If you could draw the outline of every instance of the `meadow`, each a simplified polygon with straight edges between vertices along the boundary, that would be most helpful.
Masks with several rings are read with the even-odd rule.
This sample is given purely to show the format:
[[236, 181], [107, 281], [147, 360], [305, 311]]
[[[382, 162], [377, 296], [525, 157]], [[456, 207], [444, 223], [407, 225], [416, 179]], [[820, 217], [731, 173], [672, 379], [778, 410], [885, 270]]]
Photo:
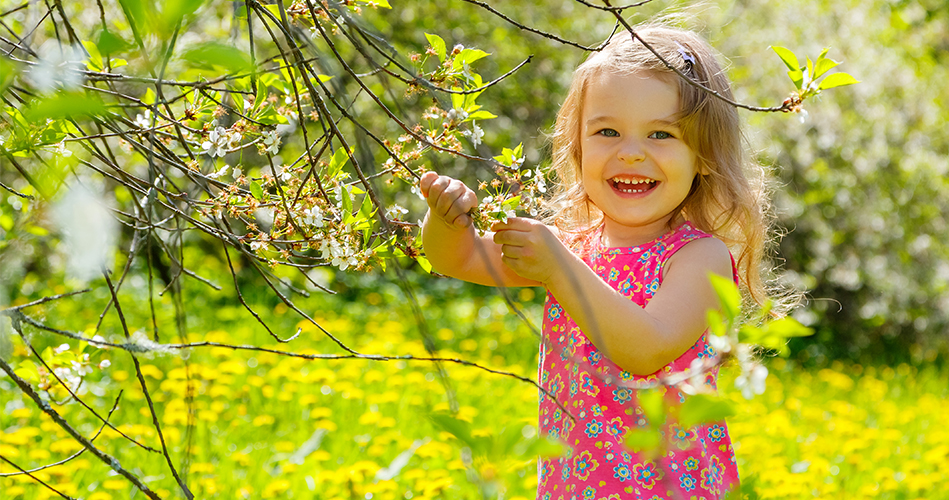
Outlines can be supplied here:
[[[495, 497], [530, 500], [536, 485], [536, 452], [544, 447], [536, 436], [537, 387], [512, 376], [535, 377], [537, 336], [511, 313], [502, 297], [492, 295], [438, 303], [428, 327], [439, 357], [471, 361], [509, 376], [451, 362], [304, 359], [267, 352], [208, 347], [154, 353], [139, 359], [164, 439], [182, 475], [197, 498], [448, 499]], [[837, 362], [824, 367], [806, 367], [774, 357], [765, 394], [747, 402], [732, 385], [738, 368], [725, 366], [720, 377], [721, 391], [734, 401], [739, 414], [729, 419], [746, 498], [798, 498], [899, 499], [936, 498], [949, 488], [949, 430], [944, 424], [949, 405], [946, 369], [933, 366], [868, 366]], [[138, 446], [102, 424], [60, 389], [50, 389], [54, 409], [136, 475], [164, 498], [182, 497], [159, 450], [161, 443], [129, 356], [121, 351], [84, 346], [95, 366], [107, 358], [111, 364], [86, 375], [79, 392], [103, 416], [119, 401], [110, 418], [117, 430], [156, 452]], [[428, 355], [418, 329], [395, 304], [397, 290], [344, 299], [314, 319], [361, 353]], [[0, 379], [0, 455], [28, 471], [69, 458], [82, 448], [5, 377]], [[61, 496], [36, 482], [37, 478], [68, 497], [101, 500], [137, 497], [133, 486], [88, 452], [60, 464], [20, 476], [8, 462], [0, 463], [0, 498], [28, 500]], [[286, 351], [287, 345], [274, 342], [236, 306], [221, 306], [193, 323], [216, 325], [200, 340]], [[278, 304], [271, 317], [302, 329], [291, 350], [303, 356], [339, 352], [329, 339]], [[486, 445], [471, 452], [430, 415], [448, 414], [456, 404], [455, 422]], [[540, 298], [524, 289], [512, 299], [532, 318], [539, 317]], [[30, 356], [22, 340], [13, 336], [13, 358], [25, 366]], [[28, 338], [35, 347], [62, 345], [64, 340], [38, 334]], [[77, 317], [93, 318], [96, 313], [81, 307]], [[431, 306], [436, 299], [422, 295], [421, 306]], [[452, 298], [451, 288], [435, 295]], [[67, 347], [74, 352], [82, 347], [71, 341]]]

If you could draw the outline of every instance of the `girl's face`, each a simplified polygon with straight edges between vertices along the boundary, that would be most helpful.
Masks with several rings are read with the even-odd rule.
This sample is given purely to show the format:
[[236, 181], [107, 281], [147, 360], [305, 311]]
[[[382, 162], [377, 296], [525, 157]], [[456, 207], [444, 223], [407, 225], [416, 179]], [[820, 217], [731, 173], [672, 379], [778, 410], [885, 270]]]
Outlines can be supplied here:
[[619, 74], [605, 70], [592, 77], [586, 88], [581, 117], [581, 165], [583, 186], [593, 204], [605, 215], [603, 238], [608, 246], [629, 246], [648, 242], [666, 232], [673, 212], [687, 196], [697, 173], [697, 156], [683, 140], [681, 130], [673, 123], [680, 108], [677, 87], [646, 73]]

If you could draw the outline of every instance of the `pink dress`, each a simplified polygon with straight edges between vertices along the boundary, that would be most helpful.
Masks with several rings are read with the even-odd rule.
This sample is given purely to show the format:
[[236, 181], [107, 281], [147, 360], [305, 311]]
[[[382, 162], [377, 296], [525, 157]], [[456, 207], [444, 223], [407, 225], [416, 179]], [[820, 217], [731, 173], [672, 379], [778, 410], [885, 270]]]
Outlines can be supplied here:
[[[540, 353], [540, 382], [576, 419], [571, 419], [553, 399], [541, 393], [539, 418], [541, 433], [559, 439], [567, 445], [565, 454], [557, 458], [541, 458], [538, 467], [539, 484], [537, 499], [542, 500], [614, 500], [717, 499], [738, 486], [737, 465], [725, 422], [705, 424], [687, 430], [668, 422], [663, 429], [666, 445], [663, 455], [654, 457], [627, 449], [622, 443], [628, 430], [647, 426], [646, 417], [638, 402], [636, 385], [655, 383], [660, 375], [686, 371], [694, 359], [715, 356], [705, 334], [687, 351], [664, 368], [648, 376], [637, 376], [623, 370], [602, 354], [587, 338], [552, 295], [548, 293], [543, 324], [543, 340]], [[694, 228], [687, 222], [657, 239], [641, 246], [620, 248], [601, 248], [599, 232], [576, 251], [598, 276], [635, 303], [645, 306], [660, 287], [664, 263], [678, 250], [691, 241], [712, 236]], [[665, 395], [667, 403], [682, 402], [687, 396], [671, 387]], [[705, 384], [715, 389], [716, 370], [706, 375]]]

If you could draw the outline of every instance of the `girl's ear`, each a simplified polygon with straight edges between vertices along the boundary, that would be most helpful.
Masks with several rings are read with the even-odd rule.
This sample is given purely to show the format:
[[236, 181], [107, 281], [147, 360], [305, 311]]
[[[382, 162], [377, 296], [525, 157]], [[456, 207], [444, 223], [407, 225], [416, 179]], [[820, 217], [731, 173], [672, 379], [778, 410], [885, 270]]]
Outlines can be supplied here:
[[697, 173], [703, 176], [710, 174], [710, 170], [705, 162], [698, 159], [696, 161]]

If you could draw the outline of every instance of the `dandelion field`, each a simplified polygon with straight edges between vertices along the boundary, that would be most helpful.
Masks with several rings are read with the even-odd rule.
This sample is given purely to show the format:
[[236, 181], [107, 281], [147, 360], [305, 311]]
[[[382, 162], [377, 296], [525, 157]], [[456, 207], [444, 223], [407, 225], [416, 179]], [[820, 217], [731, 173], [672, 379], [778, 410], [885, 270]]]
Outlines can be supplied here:
[[[140, 365], [164, 440], [182, 478], [197, 498], [456, 499], [502, 494], [507, 499], [533, 498], [536, 485], [536, 428], [537, 388], [521, 379], [457, 363], [349, 359], [321, 360], [215, 346], [140, 356]], [[901, 365], [893, 367], [835, 363], [824, 368], [805, 369], [790, 361], [773, 359], [766, 394], [746, 402], [732, 384], [738, 368], [725, 367], [719, 384], [737, 406], [739, 414], [729, 419], [746, 498], [938, 498], [949, 486], [949, 430], [942, 424], [949, 407], [946, 369]], [[165, 461], [149, 407], [127, 352], [84, 346], [92, 365], [110, 364], [85, 376], [79, 392], [90, 406], [116, 426], [113, 431], [54, 385], [50, 390], [52, 407], [99, 447], [140, 478], [163, 499], [183, 496]], [[489, 293], [458, 298], [469, 289], [443, 283], [418, 298], [428, 320], [425, 326], [439, 357], [476, 362], [483, 367], [527, 378], [535, 377], [537, 336], [510, 312], [503, 298]], [[327, 298], [314, 316], [321, 325], [360, 353], [427, 355], [426, 348], [398, 287]], [[207, 312], [189, 317], [190, 340], [246, 345], [307, 355], [340, 352], [329, 338], [279, 305], [266, 313], [271, 324], [302, 332], [291, 348], [273, 341], [242, 309], [219, 297], [196, 295], [193, 310]], [[34, 405], [6, 376], [0, 379], [0, 456], [28, 471], [65, 460], [81, 450], [81, 445]], [[69, 497], [102, 500], [135, 497], [135, 488], [89, 452], [60, 464], [20, 475], [9, 462], [0, 463], [0, 499], [58, 499], [54, 489]], [[53, 302], [30, 310], [34, 315], [69, 319], [79, 331], [93, 327], [104, 297], [91, 297], [71, 302]], [[429, 416], [449, 411], [453, 398], [466, 431], [492, 445], [471, 457], [461, 443]], [[27, 337], [34, 348], [79, 351], [77, 342], [37, 332]], [[511, 298], [528, 318], [539, 318], [541, 298], [526, 288]], [[11, 335], [12, 353], [8, 360], [26, 367], [30, 354], [22, 339]], [[148, 306], [126, 299], [127, 315], [133, 320]], [[100, 333], [115, 328], [106, 319]]]

